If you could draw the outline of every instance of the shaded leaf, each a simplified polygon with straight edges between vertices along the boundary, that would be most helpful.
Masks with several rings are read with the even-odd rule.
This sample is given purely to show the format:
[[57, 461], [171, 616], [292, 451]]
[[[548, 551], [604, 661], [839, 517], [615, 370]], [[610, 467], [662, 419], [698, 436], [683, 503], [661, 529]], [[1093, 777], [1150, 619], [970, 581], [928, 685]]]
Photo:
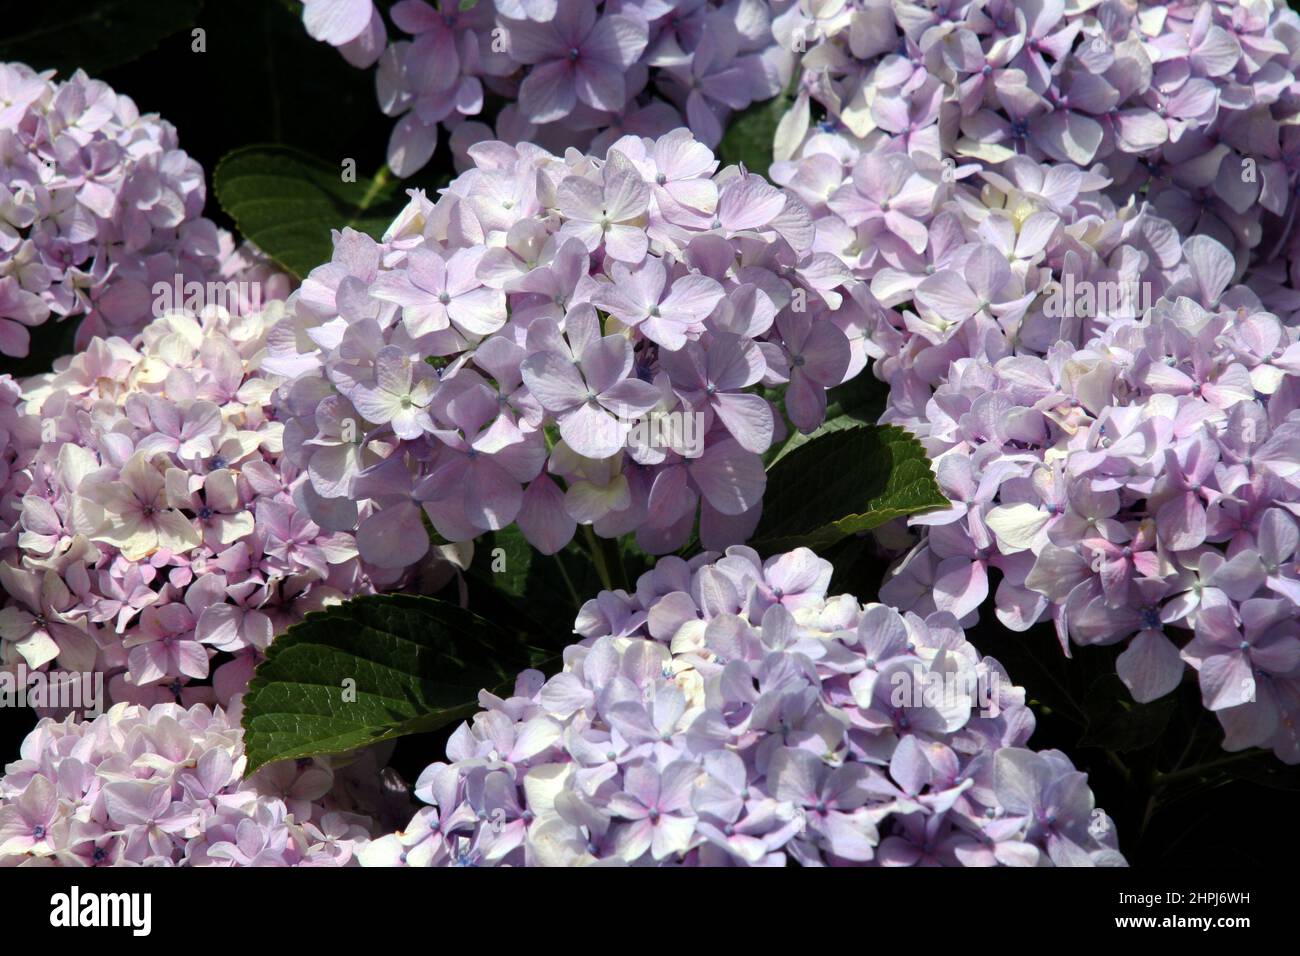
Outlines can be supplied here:
[[947, 502], [938, 487], [923, 448], [913, 436], [897, 426], [863, 425], [845, 420], [780, 456], [769, 470], [761, 520], [752, 546], [768, 554], [802, 546], [825, 549], [846, 536], [870, 530], [896, 518], [944, 507]]
[[112, 67], [129, 62], [154, 49], [164, 39], [193, 25], [202, 5], [201, 0], [52, 0], [14, 13], [6, 9], [4, 34], [0, 39], [0, 61], [21, 61], [39, 71], [54, 68], [65, 79], [80, 67], [93, 77]]
[[384, 169], [372, 179], [359, 177], [356, 183], [343, 182], [341, 164], [332, 164], [289, 147], [268, 144], [243, 147], [224, 156], [213, 174], [214, 191], [223, 210], [232, 217], [241, 233], [284, 267], [302, 279], [314, 267], [330, 259], [332, 251], [331, 230], [350, 227], [379, 239], [406, 202], [404, 188]]
[[[501, 616], [494, 611], [494, 619], [516, 621], [521, 625], [540, 633], [571, 635], [577, 611], [585, 600], [594, 597], [603, 586], [595, 565], [589, 554], [576, 539], [555, 555], [543, 555], [530, 545], [516, 526], [505, 528], [476, 538], [474, 559], [466, 573], [470, 607], [501, 608]], [[633, 537], [629, 534], [617, 542], [618, 556], [631, 582], [648, 567], [645, 555], [636, 548]]]
[[307, 616], [276, 639], [256, 674], [244, 699], [245, 747], [251, 772], [271, 761], [343, 752], [406, 734], [431, 731], [474, 714], [480, 689], [509, 693], [518, 670], [541, 665], [556, 656], [530, 644], [525, 634], [505, 628], [450, 603], [431, 598], [395, 594], [364, 596]]
[[1161, 736], [1177, 708], [1177, 699], [1172, 694], [1146, 704], [1134, 702], [1131, 693], [1116, 674], [1108, 674], [1096, 680], [1091, 686], [1083, 702], [1088, 725], [1078, 746], [1100, 748], [1116, 752], [1140, 750], [1155, 743]]
[[773, 147], [776, 130], [781, 119], [793, 101], [793, 95], [789, 90], [772, 99], [755, 103], [733, 116], [730, 121], [717, 151], [724, 164], [744, 164], [749, 171], [766, 177], [773, 159]]

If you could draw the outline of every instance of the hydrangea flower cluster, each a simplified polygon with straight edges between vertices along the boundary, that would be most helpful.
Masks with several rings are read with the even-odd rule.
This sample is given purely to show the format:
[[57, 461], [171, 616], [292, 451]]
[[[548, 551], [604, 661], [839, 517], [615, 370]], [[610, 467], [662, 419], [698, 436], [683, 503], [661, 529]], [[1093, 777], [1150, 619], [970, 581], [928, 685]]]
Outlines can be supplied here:
[[80, 345], [94, 335], [134, 335], [149, 317], [153, 283], [175, 279], [205, 281], [220, 269], [221, 240], [216, 225], [201, 216], [207, 192], [202, 168], [178, 147], [176, 129], [154, 114], [141, 115], [131, 99], [79, 71], [65, 81], [55, 81], [53, 71], [38, 73], [23, 64], [0, 63], [0, 355], [27, 356], [31, 329], [48, 320], [83, 316]]
[[260, 369], [267, 334], [284, 313], [284, 301], [274, 300], [247, 316], [210, 306], [197, 316], [178, 311], [153, 321], [134, 340], [94, 338], [83, 353], [57, 361], [54, 371], [22, 383], [0, 382], [0, 427], [9, 437], [1, 504], [0, 573], [6, 596], [0, 615], [0, 664], [104, 674], [110, 700], [149, 704], [165, 701], [227, 703], [241, 691], [273, 635], [310, 609], [401, 582], [395, 574], [369, 568], [359, 559], [352, 534], [319, 526], [308, 518], [301, 497], [310, 493], [307, 478], [282, 452], [283, 427], [270, 401], [280, 379]]
[[330, 807], [335, 774], [321, 759], [271, 764], [244, 780], [246, 762], [237, 715], [220, 709], [163, 703], [148, 707], [122, 703], [91, 721], [43, 719], [23, 742], [20, 759], [8, 765], [0, 779], [0, 866], [47, 865], [72, 866], [339, 866], [351, 864], [355, 848], [369, 840], [371, 823], [366, 817]]
[[[900, 152], [874, 151], [857, 160], [852, 173], [815, 212], [819, 240], [841, 241], [833, 216], [868, 209], [873, 260], [858, 267], [870, 280], [874, 373], [892, 384], [886, 419], [922, 437], [952, 508], [910, 519], [928, 532], [881, 589], [882, 601], [923, 614], [941, 610], [971, 623], [993, 588], [997, 617], [1015, 631], [1053, 618], [1063, 644], [1131, 642], [1119, 659], [1120, 675], [1138, 699], [1147, 702], [1173, 690], [1188, 664], [1200, 672], [1204, 702], [1224, 722], [1227, 748], [1272, 747], [1285, 761], [1300, 761], [1295, 725], [1300, 672], [1295, 518], [1300, 511], [1296, 461], [1300, 461], [1300, 330], [1269, 312], [1251, 290], [1231, 284], [1238, 265], [1231, 251], [1207, 235], [1186, 240], [1147, 203], [1114, 204], [1101, 174], [1019, 157], [953, 185], [950, 198], [932, 206], [926, 166]], [[816, 161], [805, 160], [789, 187], [812, 202]], [[1274, 654], [1246, 650], [1258, 640]]]
[[[439, 0], [436, 8], [423, 0], [399, 0], [388, 13], [403, 38], [389, 42], [386, 27], [372, 0], [305, 0], [303, 18], [310, 35], [335, 46], [357, 67], [377, 64], [377, 92], [382, 111], [397, 120], [388, 146], [388, 164], [398, 176], [411, 176], [428, 162], [436, 147], [440, 125], [452, 131], [453, 149], [462, 160], [465, 148], [479, 140], [501, 139], [513, 143], [529, 142], [558, 151], [574, 146], [599, 155], [624, 133], [656, 137], [686, 124], [705, 145], [716, 146], [732, 113], [777, 95], [790, 82], [795, 56], [773, 40], [771, 4], [760, 0], [651, 0], [611, 3], [594, 0], [484, 0], [468, 6], [456, 0]], [[504, 101], [493, 128], [478, 120], [488, 98]]]
[[763, 561], [748, 547], [732, 547], [722, 556], [706, 553], [688, 562], [669, 556], [640, 578], [633, 593], [605, 591], [584, 606], [575, 626], [583, 641], [566, 649], [563, 672], [547, 680], [534, 670], [522, 673], [510, 698], [481, 694], [482, 711], [452, 734], [445, 762], [427, 767], [415, 790], [426, 804], [405, 829], [359, 848], [362, 865], [782, 865], [791, 859], [805, 865], [1123, 865], [1110, 819], [1095, 805], [1085, 777], [1061, 752], [1026, 749], [1035, 719], [996, 661], [979, 656], [950, 614], [902, 615], [881, 604], [860, 605], [851, 595], [826, 597], [832, 566], [804, 548]]
[[[818, 248], [838, 254], [870, 289], [851, 288], [874, 323], [870, 339], [875, 374], [892, 385], [886, 419], [913, 430], [927, 443], [952, 509], [912, 520], [928, 532], [882, 589], [881, 599], [923, 613], [942, 609], [969, 623], [994, 587], [997, 617], [1015, 630], [1052, 617], [1063, 644], [1130, 642], [1119, 660], [1119, 673], [1139, 701], [1171, 692], [1189, 665], [1198, 671], [1204, 701], [1225, 726], [1227, 749], [1268, 746], [1287, 762], [1300, 761], [1295, 723], [1300, 666], [1295, 577], [1297, 333], [1300, 295], [1272, 254], [1294, 239], [1300, 157], [1292, 132], [1300, 98], [1300, 17], [1274, 4], [1036, 5], [867, 4], [791, 8], [776, 24], [777, 36], [809, 38], [802, 91], [778, 133], [773, 179], [801, 195], [814, 214]], [[828, 111], [828, 121], [812, 126], [813, 103]], [[935, 163], [949, 194], [935, 196]], [[1257, 640], [1274, 652], [1247, 652]]]
[[[777, 16], [772, 30], [786, 48], [805, 49], [799, 92], [776, 137], [777, 159], [794, 159], [809, 142], [829, 133], [869, 152], [884, 144], [960, 164], [974, 161], [992, 170], [1014, 156], [1086, 167], [1104, 162], [1118, 202], [1140, 193], [1183, 235], [1210, 235], [1235, 252], [1240, 268], [1260, 243], [1264, 216], [1286, 216], [1300, 171], [1293, 132], [1281, 131], [1296, 118], [1300, 48], [1300, 18], [1283, 3], [1200, 0], [1153, 5], [1113, 0], [1083, 4], [1002, 0], [955, 4], [932, 0], [813, 3], [803, 0]], [[814, 125], [814, 104], [823, 118]]]
[[757, 525], [766, 478], [761, 456], [786, 430], [784, 418], [769, 396], [783, 388], [785, 415], [801, 431], [814, 429], [825, 417], [826, 390], [865, 368], [867, 314], [841, 291], [849, 272], [836, 255], [814, 251], [810, 211], [797, 196], [733, 166], [720, 171], [712, 153], [684, 129], [655, 140], [626, 137], [613, 144], [604, 162], [570, 151], [563, 160], [535, 147], [484, 142], [469, 151], [475, 163], [432, 204], [419, 191], [380, 243], [349, 229], [336, 236], [333, 261], [314, 270], [291, 299], [291, 315], [271, 333], [265, 369], [295, 379], [280, 390], [286, 456], [311, 477], [304, 503], [321, 529], [356, 529], [361, 556], [378, 567], [401, 568], [421, 559], [429, 543], [409, 531], [425, 516], [442, 538], [457, 543], [516, 522], [531, 543], [546, 554], [565, 546], [579, 523], [610, 539], [633, 531], [644, 550], [662, 554], [687, 544], [697, 521], [706, 548], [743, 542]]

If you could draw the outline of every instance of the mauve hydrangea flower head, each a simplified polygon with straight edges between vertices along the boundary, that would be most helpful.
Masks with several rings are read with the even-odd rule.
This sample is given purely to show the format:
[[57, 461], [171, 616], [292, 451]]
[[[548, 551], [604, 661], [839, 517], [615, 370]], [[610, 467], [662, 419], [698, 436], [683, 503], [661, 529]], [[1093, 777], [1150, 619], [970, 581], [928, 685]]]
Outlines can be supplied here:
[[416, 795], [427, 804], [404, 829], [357, 847], [363, 866], [556, 865], [811, 865], [952, 866], [1123, 865], [1112, 822], [1094, 803], [1086, 778], [1060, 752], [1027, 749], [1034, 718], [996, 660], [979, 656], [950, 614], [905, 615], [879, 604], [860, 605], [851, 595], [826, 597], [832, 567], [805, 548], [764, 560], [747, 547], [732, 547], [723, 555], [705, 553], [689, 562], [669, 556], [639, 580], [634, 593], [604, 592], [581, 610], [575, 627], [582, 640], [565, 650], [563, 671], [548, 680], [535, 670], [521, 673], [510, 698], [481, 694], [482, 711], [450, 737], [446, 762], [431, 763], [416, 783]]
[[950, 3], [945, 0], [871, 1], [855, 4], [799, 2], [786, 7], [773, 21], [773, 31], [786, 49], [802, 50], [802, 77], [794, 102], [776, 132], [776, 159], [795, 160], [823, 137], [839, 138], [848, 149], [900, 151], [958, 165], [973, 162], [995, 171], [1017, 156], [1086, 168], [1103, 163], [1117, 203], [1140, 192], [1184, 235], [1211, 235], [1235, 252], [1239, 276], [1252, 253], [1268, 256], [1260, 246], [1264, 218], [1287, 216], [1297, 178], [1296, 162], [1285, 154], [1282, 130], [1295, 114], [1297, 16], [1283, 3], [1204, 2], [1150, 6], [1110, 0], [1099, 4]]
[[186, 281], [206, 281], [221, 269], [222, 239], [215, 225], [201, 216], [207, 192], [202, 168], [179, 148], [175, 128], [154, 114], [140, 114], [133, 101], [80, 71], [60, 82], [51, 70], [40, 74], [21, 63], [0, 63], [0, 299], [0, 355], [27, 356], [31, 329], [46, 322], [84, 316], [77, 340], [82, 347], [93, 335], [134, 335], [149, 317], [153, 285], [181, 275]]
[[[1070, 643], [1128, 643], [1118, 661], [1120, 676], [1142, 702], [1169, 693], [1193, 667], [1233, 749], [1266, 746], [1291, 763], [1299, 760], [1293, 634], [1260, 610], [1276, 599], [1294, 616], [1296, 478], [1298, 284], [1271, 258], [1294, 242], [1300, 146], [1288, 133], [1296, 112], [1296, 14], [1272, 5], [1198, 4], [1139, 15], [1109, 3], [1071, 24], [1064, 8], [1041, 7], [1035, 19], [1002, 7], [944, 8], [869, 4], [818, 22], [824, 40], [805, 56], [805, 89], [780, 131], [772, 178], [798, 194], [813, 213], [817, 250], [833, 253], [869, 288], [847, 286], [872, 321], [866, 347], [891, 391], [884, 419], [911, 429], [925, 442], [952, 508], [913, 519], [923, 541], [897, 564], [880, 597], [916, 613], [950, 612], [969, 624], [990, 596], [1000, 622], [1019, 631], [1051, 618], [1067, 653]], [[951, 121], [929, 107], [936, 83], [956, 99]], [[780, 30], [807, 27], [811, 8], [797, 7], [778, 20]], [[814, 128], [806, 119], [812, 101], [831, 111], [833, 121]], [[1104, 26], [1113, 53], [1101, 57], [1096, 31]], [[1221, 605], [1208, 628], [1198, 624], [1200, 609]], [[1089, 104], [1118, 90], [1104, 117]], [[844, 27], [853, 19], [878, 29], [855, 33]], [[1247, 631], [1246, 604], [1263, 630]], [[1241, 650], [1259, 640], [1268, 652]]]
[[[1289, 763], [1300, 761], [1297, 731], [1300, 637], [1289, 623], [1297, 614], [1296, 515], [1300, 513], [1300, 329], [1268, 311], [1250, 288], [1231, 285], [1238, 265], [1231, 251], [1207, 235], [1180, 240], [1176, 229], [1143, 204], [1117, 208], [1089, 182], [1046, 196], [1048, 177], [1070, 171], [1058, 166], [1037, 176], [1027, 160], [1013, 167], [1015, 182], [993, 173], [978, 196], [961, 183], [930, 225], [942, 245], [925, 267], [884, 265], [871, 286], [889, 304], [873, 337], [882, 354], [874, 370], [892, 383], [885, 419], [913, 430], [936, 458], [936, 476], [953, 507], [911, 519], [925, 534], [881, 589], [882, 600], [917, 613], [949, 612], [968, 625], [991, 595], [1000, 622], [1018, 631], [1050, 618], [1067, 653], [1070, 643], [1128, 643], [1118, 659], [1119, 675], [1140, 702], [1172, 692], [1191, 667], [1198, 672], [1205, 704], [1221, 718], [1227, 748], [1268, 747]], [[909, 293], [896, 276], [906, 268], [919, 280]]]
[[335, 773], [323, 759], [271, 764], [245, 779], [246, 760], [237, 713], [198, 704], [188, 707], [163, 702], [150, 707], [121, 703], [93, 719], [41, 720], [23, 742], [19, 759], [7, 765], [0, 779], [0, 866], [341, 866], [353, 863], [355, 848], [368, 842], [373, 824], [368, 818], [340, 807], [334, 797]]
[[422, 559], [431, 545], [409, 531], [425, 518], [445, 541], [461, 543], [516, 522], [533, 545], [550, 554], [568, 543], [580, 523], [607, 538], [635, 532], [642, 547], [657, 554], [677, 550], [697, 532], [708, 548], [742, 542], [759, 521], [765, 476], [761, 455], [788, 431], [775, 399], [782, 389], [793, 427], [811, 432], [825, 416], [825, 392], [863, 369], [868, 316], [844, 291], [849, 272], [833, 254], [814, 251], [810, 212], [798, 197], [736, 167], [721, 169], [707, 148], [683, 129], [655, 140], [627, 137], [613, 143], [604, 161], [571, 151], [562, 159], [534, 147], [482, 142], [470, 151], [475, 164], [431, 202], [419, 192], [380, 242], [348, 229], [335, 236], [334, 259], [311, 273], [288, 303], [289, 315], [270, 333], [264, 369], [291, 379], [276, 391], [287, 459], [309, 477], [302, 501], [316, 526], [355, 533], [362, 559], [396, 571]]
[[[389, 10], [393, 39], [371, 0], [308, 0], [302, 14], [310, 35], [333, 45], [355, 66], [378, 64], [376, 79], [381, 110], [397, 120], [389, 143], [388, 164], [398, 176], [409, 177], [427, 164], [438, 144], [440, 127], [450, 131], [457, 162], [470, 165], [465, 149], [477, 141], [499, 139], [514, 143], [534, 143], [559, 152], [571, 146], [603, 155], [605, 147], [627, 133], [655, 137], [686, 124], [706, 146], [716, 147], [731, 116], [753, 103], [773, 98], [790, 83], [795, 56], [772, 37], [772, 5], [761, 0], [727, 0], [723, 3], [659, 2], [606, 3], [601, 0], [482, 0], [466, 8], [456, 0], [402, 0]], [[505, 102], [492, 127], [478, 119], [489, 95]]]
[[[0, 573], [7, 597], [0, 611], [0, 665], [104, 674], [109, 700], [148, 704], [165, 701], [228, 703], [244, 686], [273, 636], [308, 610], [400, 581], [398, 575], [368, 567], [359, 559], [353, 534], [315, 523], [306, 517], [307, 476], [283, 455], [283, 430], [270, 399], [282, 379], [261, 369], [267, 336], [284, 313], [285, 301], [273, 298], [248, 314], [233, 314], [218, 306], [166, 313], [133, 338], [93, 338], [84, 352], [58, 361], [53, 372], [25, 381], [10, 405], [0, 406], [0, 424], [12, 437], [0, 508], [6, 523], [0, 542]], [[239, 275], [263, 275], [254, 253], [244, 252], [253, 270]]]

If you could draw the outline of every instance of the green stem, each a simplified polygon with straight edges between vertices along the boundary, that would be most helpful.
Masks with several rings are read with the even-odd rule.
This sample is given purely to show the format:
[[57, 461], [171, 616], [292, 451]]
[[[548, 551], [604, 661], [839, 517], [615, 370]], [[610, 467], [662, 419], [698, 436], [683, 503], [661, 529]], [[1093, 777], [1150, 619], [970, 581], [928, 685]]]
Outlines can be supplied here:
[[584, 536], [587, 543], [587, 548], [603, 587], [607, 590], [615, 590], [610, 566], [609, 568], [604, 550], [590, 525], [583, 525]]
[[1119, 758], [1113, 751], [1108, 750], [1104, 752], [1108, 761], [1120, 774], [1126, 783], [1132, 783], [1132, 772]]
[[573, 602], [575, 609], [580, 609], [583, 602], [576, 589], [564, 564], [561, 551], [552, 556], [556, 563], [568, 591]]
[[369, 186], [359, 202], [357, 208], [357, 214], [348, 225], [355, 226], [357, 220], [362, 217], [382, 192], [389, 182], [391, 174], [389, 168], [385, 165], [380, 168], [371, 181]]
[[630, 586], [617, 540], [598, 537], [590, 525], [584, 525], [583, 529], [588, 548], [600, 579], [604, 587], [609, 590], [622, 589], [628, 591]]
[[1183, 780], [1190, 779], [1203, 775], [1210, 771], [1240, 762], [1247, 759], [1252, 759], [1256, 754], [1252, 751], [1246, 751], [1223, 759], [1212, 761], [1175, 772], [1156, 775], [1155, 782], [1156, 786], [1163, 787]]

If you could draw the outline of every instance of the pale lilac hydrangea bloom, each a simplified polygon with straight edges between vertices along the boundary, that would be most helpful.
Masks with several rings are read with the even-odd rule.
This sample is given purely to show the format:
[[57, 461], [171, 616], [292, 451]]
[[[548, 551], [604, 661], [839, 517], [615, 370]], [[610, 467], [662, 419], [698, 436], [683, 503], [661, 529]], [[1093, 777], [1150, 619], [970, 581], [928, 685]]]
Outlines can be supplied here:
[[849, 271], [835, 254], [815, 251], [810, 211], [801, 199], [733, 166], [721, 170], [707, 147], [682, 130], [655, 140], [627, 137], [613, 144], [604, 162], [570, 151], [563, 160], [532, 146], [483, 143], [470, 149], [475, 166], [456, 179], [434, 204], [418, 192], [381, 242], [348, 229], [336, 236], [333, 260], [313, 271], [290, 300], [290, 314], [270, 335], [264, 369], [293, 379], [278, 390], [286, 458], [310, 477], [302, 503], [320, 528], [355, 531], [362, 558], [398, 570], [422, 559], [430, 543], [409, 531], [425, 517], [444, 540], [457, 543], [517, 523], [532, 545], [549, 554], [565, 546], [581, 524], [610, 539], [633, 531], [644, 550], [663, 554], [688, 544], [695, 528], [706, 548], [743, 542], [757, 526], [766, 479], [761, 456], [788, 428], [773, 400], [783, 388], [788, 416], [798, 429], [812, 431], [825, 414], [825, 391], [865, 368], [868, 315], [843, 290]]
[[[410, 176], [427, 164], [437, 145], [440, 127], [452, 131], [452, 147], [460, 162], [468, 162], [464, 150], [474, 142], [493, 139], [537, 144], [558, 152], [573, 146], [602, 156], [607, 145], [627, 133], [657, 137], [685, 123], [705, 145], [716, 147], [731, 116], [753, 103], [771, 99], [790, 83], [795, 58], [789, 49], [776, 43], [772, 33], [773, 5], [762, 0], [649, 0], [608, 4], [599, 0], [481, 0], [466, 9], [456, 0], [402, 0], [391, 7], [392, 40], [371, 0], [307, 0], [302, 14], [310, 35], [337, 47], [352, 64], [366, 67], [378, 60], [376, 80], [381, 110], [397, 120], [388, 146], [388, 164], [400, 177]], [[489, 98], [504, 102], [493, 128], [479, 119]]]
[[886, 419], [916, 432], [934, 458], [938, 481], [953, 507], [911, 519], [927, 533], [883, 586], [880, 598], [905, 610], [950, 612], [970, 624], [991, 594], [999, 621], [1016, 631], [1053, 619], [1063, 645], [1129, 642], [1118, 662], [1120, 676], [1141, 702], [1173, 691], [1189, 665], [1198, 671], [1204, 700], [1226, 727], [1226, 748], [1268, 747], [1289, 763], [1300, 761], [1300, 629], [1295, 625], [1300, 594], [1296, 522], [1300, 507], [1300, 328], [1282, 323], [1247, 287], [1231, 285], [1237, 267], [1231, 251], [1207, 236], [1186, 239], [1144, 204], [1118, 208], [1097, 190], [1105, 181], [1062, 165], [1047, 168], [1022, 159], [1011, 165], [1012, 180], [987, 172], [979, 195], [963, 185], [932, 219], [926, 255], [878, 268], [870, 285], [879, 303], [875, 371], [892, 384]]
[[[927, 445], [952, 508], [912, 520], [926, 536], [895, 568], [881, 599], [923, 613], [942, 609], [969, 623], [991, 594], [1000, 622], [1018, 631], [1052, 618], [1063, 644], [1129, 642], [1119, 660], [1120, 675], [1140, 701], [1171, 692], [1190, 666], [1198, 671], [1205, 703], [1226, 727], [1226, 748], [1267, 747], [1289, 762], [1299, 761], [1300, 634], [1295, 628], [1296, 419], [1300, 294], [1271, 251], [1293, 244], [1300, 156], [1290, 125], [1300, 103], [1297, 15], [1269, 4], [1169, 6], [1140, 25], [1115, 5], [1069, 25], [1050, 4], [1031, 18], [1007, 4], [958, 8], [959, 21], [923, 6], [865, 5], [819, 25], [827, 41], [808, 54], [805, 92], [783, 126], [771, 176], [809, 203], [820, 249], [838, 255], [865, 286], [848, 286], [874, 323], [866, 346], [891, 390], [885, 419], [915, 431]], [[1101, 81], [1130, 97], [1104, 120], [1077, 93], [1113, 97]], [[803, 121], [815, 101], [839, 118], [815, 127]], [[870, 51], [862, 45], [897, 28], [909, 39]], [[1045, 98], [1056, 107], [1045, 113], [1023, 96], [1023, 81]], [[1096, 30], [1104, 24], [1114, 54], [1097, 59]], [[1153, 115], [1165, 117], [1164, 138], [1142, 139]], [[937, 165], [948, 191], [930, 195], [925, 184]], [[806, 14], [791, 12], [781, 29], [811, 28]], [[1182, 108], [1206, 96], [1216, 107], [1203, 115]], [[1228, 603], [1201, 624], [1199, 606]], [[978, 72], [961, 65], [975, 51], [984, 61]], [[1105, 133], [1083, 155], [1095, 122]], [[995, 86], [1014, 73], [1015, 96]], [[1175, 123], [1171, 96], [1185, 98]]]
[[772, 30], [785, 48], [804, 50], [798, 94], [776, 133], [776, 159], [792, 160], [817, 138], [832, 134], [851, 147], [873, 152], [884, 144], [955, 165], [974, 161], [994, 170], [1014, 155], [1087, 168], [1103, 162], [1117, 203], [1140, 192], [1182, 235], [1209, 234], [1235, 252], [1240, 272], [1261, 241], [1263, 218], [1286, 216], [1300, 167], [1286, 152], [1281, 128], [1295, 117], [1300, 20], [1284, 3], [1265, 0], [1249, 4], [1200, 0], [1154, 5], [1107, 0], [1099, 4], [1070, 5], [1057, 0], [1028, 5], [1002, 0], [956, 4], [941, 0], [868, 0], [852, 4], [801, 1], [776, 16]]
[[0, 383], [17, 406], [0, 405], [0, 428], [11, 435], [4, 482], [0, 482], [0, 574], [6, 597], [0, 612], [0, 665], [102, 673], [111, 701], [227, 703], [241, 691], [273, 636], [308, 610], [401, 582], [398, 574], [368, 567], [360, 560], [352, 533], [316, 524], [306, 517], [307, 476], [282, 454], [283, 427], [270, 400], [283, 379], [261, 371], [267, 335], [284, 313], [284, 301], [272, 300], [253, 313], [238, 316], [213, 306], [196, 315], [174, 311], [151, 323], [135, 339], [93, 338], [84, 352], [58, 361], [53, 372], [25, 381], [18, 396], [11, 383]]
[[38, 73], [21, 63], [0, 64], [0, 355], [27, 356], [31, 329], [53, 319], [84, 317], [79, 333], [81, 347], [94, 335], [134, 335], [150, 316], [153, 284], [181, 275], [187, 280], [205, 281], [219, 270], [222, 242], [215, 224], [201, 216], [207, 191], [202, 168], [179, 148], [175, 128], [154, 114], [140, 114], [133, 101], [79, 71], [65, 81], [55, 80], [53, 71]]
[[245, 779], [247, 762], [237, 713], [197, 704], [187, 708], [169, 702], [147, 707], [122, 703], [89, 721], [43, 719], [23, 742], [19, 759], [7, 765], [0, 779], [0, 866], [341, 866], [353, 864], [355, 849], [370, 839], [372, 824], [368, 818], [334, 805], [335, 772], [321, 759], [268, 765]]
[[[705, 553], [689, 562], [670, 556], [640, 578], [633, 593], [605, 591], [582, 608], [575, 627], [583, 640], [565, 650], [563, 671], [548, 680], [535, 670], [521, 673], [510, 698], [480, 694], [481, 712], [451, 735], [446, 761], [429, 765], [415, 786], [423, 807], [404, 829], [357, 848], [363, 866], [561, 865], [934, 865], [957, 866], [1123, 865], [1112, 822], [1095, 804], [1085, 776], [1060, 752], [1027, 749], [1035, 718], [996, 661], [978, 654], [950, 614], [904, 615], [880, 604], [860, 605], [851, 595], [825, 596], [833, 568], [806, 548], [764, 560], [748, 547], [732, 547], [723, 555]], [[926, 686], [937, 692], [913, 696], [910, 690]]]

